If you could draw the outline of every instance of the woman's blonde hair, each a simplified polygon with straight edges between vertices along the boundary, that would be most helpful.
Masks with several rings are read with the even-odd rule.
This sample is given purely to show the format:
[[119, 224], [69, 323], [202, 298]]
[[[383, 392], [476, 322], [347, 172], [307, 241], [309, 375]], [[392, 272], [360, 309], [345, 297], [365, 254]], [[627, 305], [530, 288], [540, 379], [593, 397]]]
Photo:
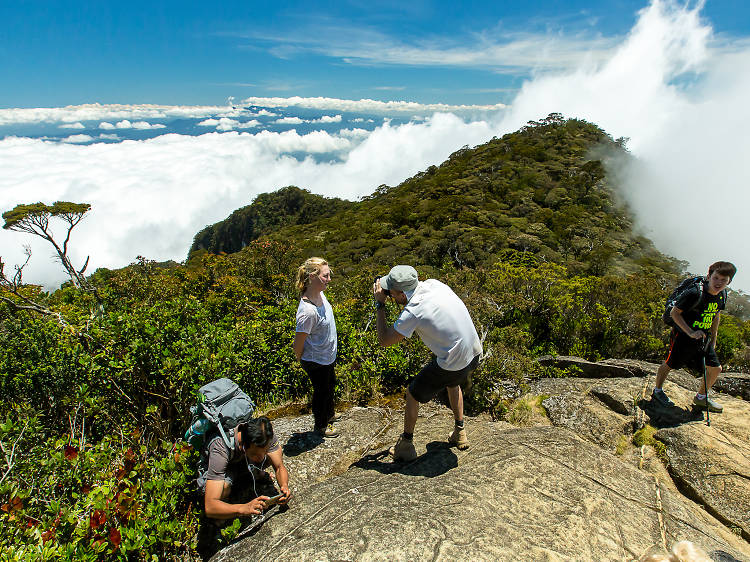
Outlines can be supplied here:
[[328, 265], [328, 262], [322, 258], [318, 257], [309, 257], [298, 269], [296, 279], [296, 286], [301, 296], [308, 289], [310, 277], [313, 275], [317, 275], [323, 266]]

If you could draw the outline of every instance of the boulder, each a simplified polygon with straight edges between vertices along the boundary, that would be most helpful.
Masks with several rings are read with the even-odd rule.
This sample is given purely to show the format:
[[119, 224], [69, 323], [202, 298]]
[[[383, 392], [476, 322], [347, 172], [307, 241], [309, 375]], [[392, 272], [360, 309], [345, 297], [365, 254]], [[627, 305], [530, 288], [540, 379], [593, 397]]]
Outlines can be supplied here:
[[[687, 497], [697, 502], [727, 526], [750, 541], [750, 402], [716, 391], [727, 386], [715, 384], [710, 395], [724, 405], [724, 414], [711, 414], [711, 427], [706, 425], [705, 414], [691, 405], [701, 379], [681, 370], [670, 372], [663, 389], [675, 403], [675, 407], [665, 408], [649, 400], [654, 381], [649, 375], [642, 378], [604, 378], [540, 379], [531, 386], [532, 392], [547, 396], [543, 403], [553, 424], [570, 429], [582, 438], [613, 451], [619, 440], [618, 429], [623, 428], [622, 434], [628, 435], [647, 424], [657, 428], [655, 438], [664, 444], [668, 471], [675, 487]], [[729, 373], [720, 377], [727, 385], [734, 384], [734, 393], [741, 396], [745, 375]], [[644, 373], [650, 372], [649, 364], [640, 363]], [[570, 365], [570, 358], [563, 358], [561, 365]], [[632, 413], [629, 419], [625, 414], [630, 406]], [[618, 365], [623, 366], [627, 363], [619, 360]], [[652, 364], [654, 374], [657, 366]]]
[[[634, 560], [647, 552], [664, 551], [676, 540], [690, 539], [718, 560], [750, 560], [750, 546], [693, 502], [605, 450], [562, 427], [518, 428], [480, 417], [466, 420], [471, 446], [466, 452], [447, 447], [446, 438], [453, 424], [449, 409], [432, 405], [423, 409], [414, 437], [419, 457], [409, 464], [391, 462], [386, 449], [399, 432], [402, 412], [370, 409], [351, 410], [342, 422], [342, 430], [349, 420], [351, 437], [361, 447], [359, 457], [344, 470], [335, 469], [342, 464], [327, 449], [346, 450], [346, 441], [328, 440], [317, 458], [312, 447], [288, 459], [289, 465], [307, 458], [319, 467], [303, 471], [301, 464], [292, 469], [293, 500], [287, 512], [274, 514], [250, 533], [216, 555], [215, 560], [537, 560]], [[275, 420], [281, 434], [287, 421]], [[321, 480], [312, 473], [328, 475]]]
[[721, 392], [747, 400], [750, 400], [750, 374], [730, 372], [726, 372], [721, 374], [714, 385], [714, 390]]

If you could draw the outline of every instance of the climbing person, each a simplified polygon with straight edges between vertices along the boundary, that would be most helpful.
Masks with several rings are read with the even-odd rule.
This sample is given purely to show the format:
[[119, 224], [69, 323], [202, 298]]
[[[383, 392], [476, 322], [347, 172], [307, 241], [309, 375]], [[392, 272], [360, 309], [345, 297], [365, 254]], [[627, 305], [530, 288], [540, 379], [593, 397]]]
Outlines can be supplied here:
[[[204, 513], [198, 539], [198, 548], [202, 556], [207, 559], [216, 551], [221, 528], [228, 521], [238, 517], [246, 519], [260, 515], [274, 503], [286, 504], [290, 498], [289, 475], [283, 461], [282, 449], [277, 438], [274, 434], [272, 425], [267, 417], [259, 417], [240, 424], [229, 432], [230, 448], [219, 432], [213, 432], [202, 449], [198, 465], [197, 486], [203, 497]], [[265, 467], [273, 467], [278, 487], [278, 492]]]
[[[377, 278], [372, 286], [375, 299], [377, 336], [382, 347], [394, 345], [416, 332], [422, 341], [433, 352], [433, 357], [410, 382], [407, 390], [403, 432], [396, 443], [389, 451], [396, 460], [410, 461], [417, 458], [413, 438], [420, 403], [426, 403], [442, 389], [446, 388], [455, 423], [454, 429], [447, 440], [461, 449], [468, 449], [469, 443], [464, 424], [463, 397], [461, 386], [478, 366], [482, 353], [482, 346], [468, 310], [463, 302], [450, 287], [435, 279], [419, 281], [417, 271], [409, 265], [397, 265], [385, 276]], [[388, 296], [404, 307], [393, 325], [387, 325], [385, 310]]]
[[736, 273], [736, 268], [731, 262], [717, 261], [709, 267], [707, 276], [684, 280], [668, 300], [664, 318], [666, 322], [672, 326], [668, 355], [658, 370], [651, 399], [663, 406], [668, 407], [675, 405], [665, 393], [662, 387], [670, 371], [684, 366], [697, 371], [702, 370], [705, 358], [705, 380], [701, 381], [699, 389], [693, 400], [696, 407], [718, 413], [722, 412], [723, 406], [707, 396], [708, 391], [718, 378], [722, 368], [715, 349], [721, 311], [726, 307], [727, 287]]
[[293, 350], [302, 367], [309, 377], [313, 386], [312, 409], [314, 420], [314, 431], [323, 438], [337, 438], [340, 432], [332, 424], [339, 419], [335, 412], [334, 402], [335, 374], [335, 363], [337, 355], [337, 334], [335, 321], [331, 305], [323, 294], [331, 280], [331, 271], [327, 261], [319, 257], [310, 257], [298, 268], [296, 282], [300, 295], [300, 300], [296, 314], [296, 332], [293, 344]]

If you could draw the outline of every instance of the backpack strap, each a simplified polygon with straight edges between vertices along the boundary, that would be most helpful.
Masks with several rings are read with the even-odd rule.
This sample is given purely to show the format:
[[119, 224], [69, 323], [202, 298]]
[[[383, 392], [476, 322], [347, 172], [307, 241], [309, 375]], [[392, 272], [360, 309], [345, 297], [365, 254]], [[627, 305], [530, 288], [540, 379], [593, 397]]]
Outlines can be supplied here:
[[228, 449], [231, 451], [234, 449], [234, 436], [230, 437], [228, 436], [224, 429], [223, 424], [220, 419], [217, 425], [218, 429], [223, 440]]

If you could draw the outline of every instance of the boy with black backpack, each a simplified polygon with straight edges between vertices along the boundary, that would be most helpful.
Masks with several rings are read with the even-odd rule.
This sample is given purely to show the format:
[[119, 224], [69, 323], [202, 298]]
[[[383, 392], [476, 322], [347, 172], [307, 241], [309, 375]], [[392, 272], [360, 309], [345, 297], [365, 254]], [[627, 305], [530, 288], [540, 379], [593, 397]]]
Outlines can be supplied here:
[[736, 273], [736, 268], [731, 262], [719, 261], [710, 266], [707, 277], [697, 277], [683, 281], [668, 299], [664, 315], [665, 322], [672, 326], [669, 351], [666, 360], [658, 369], [652, 399], [663, 406], [674, 406], [672, 402], [663, 391], [662, 386], [671, 370], [686, 367], [698, 370], [703, 369], [703, 359], [705, 359], [706, 376], [693, 400], [694, 404], [700, 408], [719, 413], [724, 409], [720, 404], [708, 398], [707, 393], [718, 377], [722, 369], [715, 350], [720, 313], [726, 306], [727, 287]]

